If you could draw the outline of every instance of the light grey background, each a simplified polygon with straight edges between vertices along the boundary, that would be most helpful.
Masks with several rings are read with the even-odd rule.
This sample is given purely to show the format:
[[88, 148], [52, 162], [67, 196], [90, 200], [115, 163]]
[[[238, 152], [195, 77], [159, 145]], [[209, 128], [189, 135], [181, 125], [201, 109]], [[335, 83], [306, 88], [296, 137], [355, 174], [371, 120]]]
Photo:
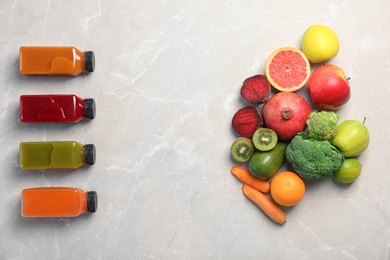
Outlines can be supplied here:
[[[0, 1], [0, 209], [0, 259], [242, 259], [390, 259], [390, 202], [388, 150], [390, 143], [388, 132], [390, 61], [390, 2], [386, 0], [366, 1], [241, 1], [237, 0], [209, 1], [130, 1], [66, 0]], [[364, 166], [361, 177], [352, 185], [346, 187], [335, 184], [330, 178], [308, 185], [304, 199], [296, 206], [286, 210], [288, 221], [283, 227], [273, 223], [253, 204], [241, 194], [241, 184], [229, 173], [233, 162], [229, 155], [229, 148], [235, 137], [230, 124], [234, 112], [243, 105], [239, 97], [239, 88], [245, 78], [264, 71], [265, 61], [272, 51], [283, 46], [299, 47], [302, 34], [308, 26], [317, 23], [327, 24], [338, 33], [341, 45], [339, 55], [330, 62], [342, 67], [351, 79], [352, 97], [348, 104], [338, 111], [342, 120], [367, 118], [366, 124], [371, 134], [370, 147], [360, 158]], [[22, 189], [36, 186], [71, 186], [99, 192], [98, 212], [71, 219], [23, 219], [20, 215], [20, 193]], [[26, 77], [18, 74], [18, 48], [23, 45], [69, 45], [96, 52], [96, 72], [73, 78]], [[18, 122], [19, 95], [35, 93], [71, 93], [96, 99], [98, 116], [94, 120], [73, 125], [29, 125]], [[84, 143], [95, 143], [98, 152], [96, 165], [73, 171], [20, 171], [18, 164], [18, 146], [21, 141], [37, 141], [41, 140], [74, 140]], [[306, 95], [307, 86], [298, 93]]]

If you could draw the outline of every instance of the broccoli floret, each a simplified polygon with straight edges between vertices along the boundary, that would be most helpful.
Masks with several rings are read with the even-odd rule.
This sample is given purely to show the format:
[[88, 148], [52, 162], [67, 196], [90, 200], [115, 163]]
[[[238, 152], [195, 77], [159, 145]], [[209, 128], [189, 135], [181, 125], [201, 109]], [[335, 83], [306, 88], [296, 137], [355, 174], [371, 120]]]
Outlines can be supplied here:
[[312, 111], [309, 115], [306, 121], [308, 128], [309, 137], [321, 140], [328, 140], [332, 138], [336, 135], [339, 118], [339, 115], [332, 111], [322, 111], [320, 112], [316, 111]]
[[295, 172], [304, 179], [309, 180], [315, 180], [335, 172], [339, 170], [344, 160], [344, 156], [341, 151], [332, 145], [329, 141], [316, 139], [308, 137], [306, 133], [298, 133], [291, 141], [287, 147], [286, 152], [286, 158], [288, 162], [290, 162]]

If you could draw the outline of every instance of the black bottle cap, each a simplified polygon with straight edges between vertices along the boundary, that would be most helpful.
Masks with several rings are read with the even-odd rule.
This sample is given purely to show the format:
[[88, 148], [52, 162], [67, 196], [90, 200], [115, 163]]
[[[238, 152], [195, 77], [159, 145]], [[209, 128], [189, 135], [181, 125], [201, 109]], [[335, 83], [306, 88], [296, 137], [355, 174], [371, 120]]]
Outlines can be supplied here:
[[94, 165], [96, 160], [96, 150], [94, 145], [92, 144], [86, 144], [84, 147], [85, 159], [85, 163], [88, 165]]
[[95, 56], [93, 51], [86, 51], [84, 55], [85, 55], [84, 59], [85, 63], [85, 70], [89, 72], [93, 72], [95, 69]]
[[93, 213], [97, 211], [98, 201], [98, 196], [96, 191], [88, 191], [87, 194], [87, 211]]
[[84, 100], [85, 117], [89, 119], [94, 119], [96, 114], [96, 105], [94, 99], [90, 98], [88, 98]]

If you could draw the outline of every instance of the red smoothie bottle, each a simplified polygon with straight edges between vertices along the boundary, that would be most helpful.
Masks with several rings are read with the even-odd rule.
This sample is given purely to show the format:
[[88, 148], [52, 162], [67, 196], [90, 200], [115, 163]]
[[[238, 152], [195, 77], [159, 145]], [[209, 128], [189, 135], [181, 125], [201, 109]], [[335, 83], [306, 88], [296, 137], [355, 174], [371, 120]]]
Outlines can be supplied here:
[[90, 98], [84, 99], [72, 94], [48, 94], [46, 95], [24, 95], [20, 96], [20, 121], [26, 123], [75, 123], [87, 118], [88, 119], [94, 119], [96, 112], [96, 105], [94, 99]]

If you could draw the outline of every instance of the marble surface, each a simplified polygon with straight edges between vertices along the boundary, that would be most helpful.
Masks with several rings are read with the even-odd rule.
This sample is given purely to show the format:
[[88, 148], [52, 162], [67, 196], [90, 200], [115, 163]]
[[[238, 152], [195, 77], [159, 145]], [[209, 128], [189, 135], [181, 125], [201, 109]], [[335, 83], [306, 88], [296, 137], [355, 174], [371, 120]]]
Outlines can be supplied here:
[[[0, 259], [243, 259], [390, 259], [389, 145], [388, 126], [390, 67], [390, 2], [386, 0], [324, 1], [244, 1], [232, 0], [210, 1], [136, 1], [66, 0], [0, 1], [0, 175]], [[342, 67], [351, 79], [352, 97], [347, 106], [338, 110], [342, 120], [367, 118], [366, 124], [371, 134], [371, 146], [360, 158], [363, 165], [362, 176], [350, 186], [339, 186], [329, 178], [307, 185], [306, 195], [299, 205], [286, 209], [288, 221], [283, 227], [273, 223], [253, 204], [242, 195], [240, 183], [229, 173], [233, 162], [229, 155], [229, 148], [235, 136], [230, 124], [234, 112], [243, 105], [239, 98], [239, 88], [245, 78], [264, 71], [265, 60], [274, 49], [288, 45], [299, 47], [302, 34], [308, 26], [317, 23], [327, 24], [335, 30], [341, 42], [340, 53], [331, 62]], [[20, 193], [22, 189], [36, 186], [69, 186], [98, 191], [99, 207], [97, 212], [76, 218], [42, 219], [25, 219], [20, 216]], [[94, 50], [97, 59], [95, 72], [77, 77], [25, 77], [18, 73], [18, 48], [23, 45], [72, 45], [83, 50]], [[37, 93], [71, 93], [96, 99], [98, 115], [94, 120], [73, 125], [31, 125], [19, 123], [19, 95]], [[72, 140], [97, 145], [97, 165], [73, 171], [20, 171], [18, 159], [18, 146], [21, 141]], [[307, 87], [299, 92], [307, 93]]]

